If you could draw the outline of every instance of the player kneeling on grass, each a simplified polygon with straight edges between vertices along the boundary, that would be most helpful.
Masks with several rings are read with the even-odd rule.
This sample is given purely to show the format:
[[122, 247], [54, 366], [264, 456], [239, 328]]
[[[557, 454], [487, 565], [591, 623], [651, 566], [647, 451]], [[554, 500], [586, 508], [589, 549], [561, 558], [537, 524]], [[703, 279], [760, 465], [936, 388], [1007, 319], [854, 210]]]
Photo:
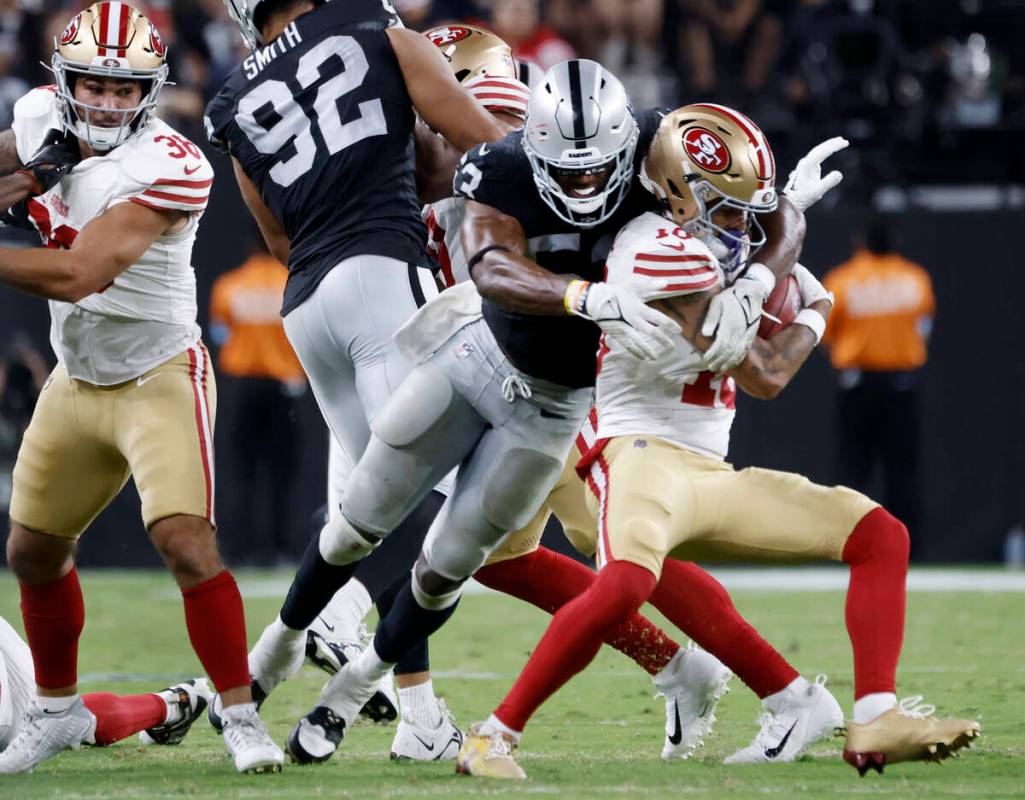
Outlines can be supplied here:
[[[767, 341], [757, 340], [744, 361], [728, 375], [709, 372], [704, 355], [710, 341], [701, 333], [710, 300], [747, 260], [755, 225], [751, 214], [775, 207], [771, 153], [762, 133], [744, 116], [725, 107], [698, 105], [678, 109], [663, 120], [642, 169], [642, 182], [665, 202], [664, 213], [641, 215], [620, 231], [609, 259], [607, 281], [614, 283], [645, 275], [664, 280], [647, 296], [680, 324], [683, 335], [669, 352], [647, 362], [636, 358], [609, 337], [604, 337], [597, 384], [598, 442], [580, 466], [591, 490], [590, 509], [596, 523], [599, 576], [591, 588], [558, 612], [510, 693], [489, 719], [471, 730], [457, 759], [457, 770], [472, 775], [525, 778], [511, 753], [532, 713], [553, 693], [592, 660], [607, 632], [640, 607], [658, 587], [666, 559], [767, 561], [825, 559], [845, 561], [852, 569], [845, 616], [854, 651], [855, 693], [854, 720], [849, 723], [844, 758], [861, 772], [905, 760], [941, 760], [976, 736], [981, 728], [971, 720], [938, 720], [914, 698], [897, 704], [895, 674], [903, 637], [908, 540], [905, 526], [868, 498], [844, 487], [823, 488], [798, 475], [759, 469], [735, 470], [724, 461], [734, 411], [734, 381], [755, 397], [772, 398], [788, 383], [821, 337], [832, 300], [808, 272], [795, 266], [804, 306], [790, 327]], [[727, 759], [729, 763], [770, 762], [840, 713], [802, 684], [789, 687], [766, 705], [763, 727], [751, 745]]]
[[59, 362], [40, 395], [14, 467], [7, 559], [20, 583], [23, 617], [35, 672], [37, 696], [29, 706], [25, 724], [0, 758], [0, 773], [28, 771], [47, 757], [92, 738], [98, 721], [77, 693], [77, 644], [84, 622], [83, 600], [73, 559], [79, 537], [132, 476], [139, 492], [145, 529], [181, 587], [189, 636], [198, 657], [225, 702], [225, 742], [239, 771], [278, 770], [284, 755], [267, 735], [251, 697], [242, 601], [234, 580], [220, 560], [215, 541], [212, 441], [215, 400], [214, 380], [196, 320], [195, 276], [190, 263], [192, 247], [212, 181], [212, 169], [198, 148], [151, 114], [167, 75], [166, 52], [156, 28], [131, 5], [102, 1], [76, 15], [55, 43], [53, 66], [57, 85], [31, 91], [15, 105], [13, 130], [0, 134], [0, 173], [18, 172], [0, 179], [0, 202], [37, 230], [47, 248], [29, 251], [0, 248], [0, 282], [50, 300], [52, 343]]
[[[105, 691], [82, 695], [84, 705], [96, 719], [94, 731], [81, 743], [100, 746], [110, 745], [138, 733], [142, 744], [176, 745], [180, 743], [208, 705], [212, 695], [205, 679], [199, 678], [184, 682], [155, 693], [120, 696]], [[34, 668], [30, 649], [11, 626], [0, 616], [0, 752], [4, 751], [33, 720], [32, 707], [35, 696]]]

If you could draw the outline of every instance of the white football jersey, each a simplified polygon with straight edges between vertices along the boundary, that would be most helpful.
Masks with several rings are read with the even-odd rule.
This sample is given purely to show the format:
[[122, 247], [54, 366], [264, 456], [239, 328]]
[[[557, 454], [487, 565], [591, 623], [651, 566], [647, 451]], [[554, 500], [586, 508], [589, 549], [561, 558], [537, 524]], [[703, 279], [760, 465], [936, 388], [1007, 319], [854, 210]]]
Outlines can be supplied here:
[[[672, 349], [655, 360], [641, 360], [631, 355], [611, 337], [603, 336], [599, 357], [596, 396], [599, 439], [641, 434], [659, 437], [705, 455], [725, 459], [735, 408], [735, 385], [732, 377], [706, 372], [702, 354], [680, 335]], [[631, 221], [618, 234], [607, 262], [607, 281], [612, 284], [643, 276], [666, 282], [644, 294], [647, 300], [701, 292], [724, 285], [723, 269], [706, 244], [657, 213], [648, 212]]]
[[[108, 153], [83, 160], [51, 190], [29, 201], [29, 213], [46, 246], [69, 248], [80, 230], [107, 209], [122, 202], [134, 202], [154, 209], [191, 211], [185, 227], [177, 233], [159, 237], [137, 262], [118, 275], [111, 284], [74, 304], [51, 300], [51, 347], [70, 376], [97, 385], [112, 385], [131, 380], [193, 345], [199, 338], [195, 277], [190, 259], [200, 217], [206, 207], [213, 176], [212, 168], [198, 147], [160, 120], [154, 119], [139, 133]], [[45, 86], [27, 93], [15, 104], [13, 125], [18, 152], [23, 164], [29, 160], [50, 130], [60, 126], [53, 90]]]

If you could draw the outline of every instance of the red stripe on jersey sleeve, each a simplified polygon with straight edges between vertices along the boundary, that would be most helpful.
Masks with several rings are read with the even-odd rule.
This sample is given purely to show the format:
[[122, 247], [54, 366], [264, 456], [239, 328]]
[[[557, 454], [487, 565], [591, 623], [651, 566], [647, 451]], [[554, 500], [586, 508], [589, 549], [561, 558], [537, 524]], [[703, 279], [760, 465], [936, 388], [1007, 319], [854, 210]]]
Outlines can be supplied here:
[[710, 262], [705, 261], [703, 265], [692, 268], [673, 269], [668, 267], [664, 268], [650, 268], [635, 265], [633, 271], [636, 274], [659, 277], [682, 277], [702, 275], [706, 273], [714, 274], [714, 270]]
[[183, 204], [196, 205], [206, 204], [208, 200], [208, 196], [196, 197], [191, 197], [172, 193], [155, 191], [150, 189], [143, 192], [144, 197], [151, 199], [165, 200]]
[[708, 261], [708, 256], [703, 254], [681, 255], [667, 255], [647, 253], [638, 253], [635, 257], [636, 260], [658, 263], [682, 263], [700, 261]]
[[718, 283], [718, 276], [714, 276], [706, 281], [698, 283], [691, 283], [669, 284], [664, 287], [661, 291], [666, 292], [680, 292], [684, 291], [691, 292], [695, 292], [710, 288]]
[[201, 189], [210, 187], [214, 179], [211, 178], [206, 180], [195, 180], [159, 179], [153, 182], [152, 186], [170, 186], [193, 189]]

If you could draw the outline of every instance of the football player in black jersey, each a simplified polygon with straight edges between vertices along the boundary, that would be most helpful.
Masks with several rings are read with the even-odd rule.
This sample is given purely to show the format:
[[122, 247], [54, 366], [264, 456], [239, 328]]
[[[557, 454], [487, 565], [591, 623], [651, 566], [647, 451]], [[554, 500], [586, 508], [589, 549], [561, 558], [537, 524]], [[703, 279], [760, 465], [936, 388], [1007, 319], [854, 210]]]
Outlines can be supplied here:
[[[490, 114], [459, 86], [440, 51], [424, 36], [404, 28], [388, 0], [351, 0], [323, 3], [301, 0], [226, 0], [229, 11], [253, 52], [229, 77], [206, 111], [209, 140], [229, 153], [243, 197], [258, 223], [273, 254], [290, 268], [282, 312], [286, 332], [308, 375], [322, 413], [349, 460], [355, 464], [370, 437], [370, 424], [411, 367], [392, 344], [392, 334], [436, 291], [414, 181], [414, 125], [417, 115], [460, 150], [500, 137], [503, 131]], [[297, 575], [307, 592], [290, 592], [281, 611], [249, 655], [256, 694], [263, 695], [302, 666], [308, 626], [353, 568], [322, 541], [338, 539], [331, 521], [308, 549]], [[422, 514], [415, 512], [405, 524], [418, 525], [433, 516], [441, 502], [428, 496]]]

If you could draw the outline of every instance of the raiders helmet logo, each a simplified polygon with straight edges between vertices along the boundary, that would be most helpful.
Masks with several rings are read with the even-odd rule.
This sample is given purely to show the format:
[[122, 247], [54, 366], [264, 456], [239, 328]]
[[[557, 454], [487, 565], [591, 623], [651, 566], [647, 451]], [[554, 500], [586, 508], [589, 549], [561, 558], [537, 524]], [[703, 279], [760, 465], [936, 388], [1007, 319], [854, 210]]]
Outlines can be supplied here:
[[63, 31], [60, 37], [60, 45], [66, 45], [71, 44], [76, 38], [79, 30], [81, 14], [78, 14], [71, 20]]
[[440, 28], [431, 32], [430, 37], [432, 41], [436, 46], [441, 47], [461, 41], [467, 38], [471, 35], [471, 31], [465, 27], [457, 26], [447, 26], [449, 27]]
[[150, 24], [150, 46], [156, 56], [160, 58], [164, 57], [166, 53], [166, 48], [156, 27]]
[[730, 151], [720, 137], [707, 129], [699, 127], [693, 127], [684, 134], [684, 145], [686, 153], [693, 163], [708, 172], [719, 174], [725, 172], [729, 167], [731, 162]]

